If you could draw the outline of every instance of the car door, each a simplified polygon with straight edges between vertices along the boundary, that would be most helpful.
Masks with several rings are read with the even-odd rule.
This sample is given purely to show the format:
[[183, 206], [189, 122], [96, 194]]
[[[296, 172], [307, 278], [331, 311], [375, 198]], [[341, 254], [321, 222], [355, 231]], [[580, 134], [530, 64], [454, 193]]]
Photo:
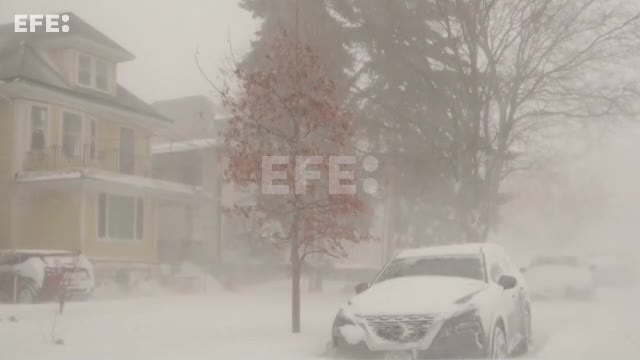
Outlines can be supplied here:
[[508, 271], [517, 279], [517, 284], [514, 289], [516, 293], [516, 303], [515, 301], [516, 310], [515, 314], [517, 321], [518, 330], [522, 336], [526, 336], [528, 334], [523, 333], [527, 324], [525, 324], [525, 313], [528, 309], [529, 305], [529, 300], [525, 278], [523, 274], [517, 266], [512, 262], [510, 257], [505, 253], [504, 255]]
[[513, 276], [518, 281], [515, 287], [511, 289], [505, 290], [506, 303], [508, 303], [509, 332], [508, 337], [508, 341], [511, 349], [517, 345], [522, 334], [523, 308], [523, 304], [524, 282], [518, 270], [513, 265], [505, 251], [499, 248], [498, 257], [505, 275]]
[[[500, 308], [499, 311], [503, 316], [507, 327], [506, 332], [509, 349], [512, 349], [516, 344], [520, 330], [520, 321], [518, 301], [518, 288], [520, 284], [516, 284], [516, 287], [509, 289], [501, 289], [499, 304]], [[499, 286], [499, 280], [502, 275], [506, 275], [515, 276], [509, 272], [508, 262], [504, 253], [496, 249], [492, 254], [489, 266], [489, 274], [490, 280]]]

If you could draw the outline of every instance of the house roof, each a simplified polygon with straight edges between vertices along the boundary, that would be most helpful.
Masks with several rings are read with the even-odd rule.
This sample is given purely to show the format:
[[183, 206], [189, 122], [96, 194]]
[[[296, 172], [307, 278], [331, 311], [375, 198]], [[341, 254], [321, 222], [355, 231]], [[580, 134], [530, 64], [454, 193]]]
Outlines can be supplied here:
[[72, 12], [63, 12], [58, 15], [69, 15], [69, 21], [65, 24], [69, 26], [69, 32], [46, 33], [43, 26], [36, 28], [35, 32], [16, 33], [14, 30], [14, 22], [0, 25], [0, 37], [7, 36], [16, 41], [36, 41], [43, 40], [48, 41], [52, 40], [69, 39], [73, 37], [79, 37], [85, 39], [90, 40], [107, 47], [122, 54], [122, 60], [132, 60], [136, 57], [127, 50], [78, 16]]
[[[107, 94], [87, 89], [71, 86], [50, 64], [32, 44], [30, 38], [22, 33], [12, 33], [9, 41], [0, 43], [0, 81], [9, 82], [19, 80], [60, 92], [78, 97], [88, 101], [118, 108], [124, 110], [147, 116], [166, 122], [173, 122], [169, 118], [159, 113], [155, 109], [122, 86], [118, 84], [115, 95]], [[76, 17], [71, 17], [79, 24], [81, 29], [90, 26], [83, 21]], [[98, 37], [99, 32], [86, 30], [88, 34]], [[103, 35], [106, 43], [110, 40]], [[0, 34], [6, 30], [0, 29]]]
[[174, 141], [189, 141], [206, 137], [216, 137], [218, 133], [225, 129], [231, 116], [217, 111], [225, 109], [217, 109], [211, 99], [202, 95], [189, 96], [158, 101], [151, 104], [155, 110], [173, 120], [173, 124], [158, 131], [157, 135], [162, 139]]
[[23, 42], [0, 48], [0, 80], [9, 80], [17, 78], [23, 78], [42, 82], [53, 86], [67, 89], [71, 89], [64, 79], [30, 46]]

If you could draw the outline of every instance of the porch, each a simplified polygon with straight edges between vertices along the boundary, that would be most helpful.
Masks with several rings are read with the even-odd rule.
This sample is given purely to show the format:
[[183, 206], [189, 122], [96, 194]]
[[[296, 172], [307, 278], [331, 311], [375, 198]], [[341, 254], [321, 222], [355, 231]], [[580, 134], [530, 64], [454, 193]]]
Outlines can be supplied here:
[[129, 151], [124, 151], [118, 148], [97, 149], [95, 144], [65, 145], [67, 144], [46, 147], [38, 150], [31, 150], [26, 152], [23, 164], [23, 171], [64, 171], [87, 168], [100, 170], [114, 173], [140, 176], [147, 177], [151, 176], [149, 156], [137, 156]]
[[[12, 214], [14, 224], [10, 243], [13, 248], [41, 248], [80, 251], [95, 262], [113, 262], [134, 264], [150, 264], [165, 260], [163, 255], [168, 252], [159, 241], [159, 232], [163, 231], [158, 215], [166, 208], [177, 208], [190, 213], [213, 201], [211, 196], [194, 187], [155, 179], [88, 168], [62, 170], [58, 167], [53, 171], [26, 171], [17, 175], [12, 185]], [[185, 230], [186, 236], [172, 239], [172, 244], [193, 243], [193, 235]], [[193, 219], [185, 218], [183, 229], [191, 229]], [[51, 156], [49, 164], [63, 164]]]

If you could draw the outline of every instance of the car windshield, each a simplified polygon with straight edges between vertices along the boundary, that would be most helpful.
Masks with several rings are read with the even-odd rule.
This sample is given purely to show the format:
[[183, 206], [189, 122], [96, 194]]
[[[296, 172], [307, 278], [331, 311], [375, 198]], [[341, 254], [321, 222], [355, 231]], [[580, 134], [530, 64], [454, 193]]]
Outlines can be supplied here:
[[383, 271], [378, 277], [376, 283], [395, 278], [417, 276], [444, 276], [461, 277], [482, 280], [484, 277], [482, 262], [479, 256], [449, 256], [445, 257], [434, 257], [404, 258], [393, 260]]

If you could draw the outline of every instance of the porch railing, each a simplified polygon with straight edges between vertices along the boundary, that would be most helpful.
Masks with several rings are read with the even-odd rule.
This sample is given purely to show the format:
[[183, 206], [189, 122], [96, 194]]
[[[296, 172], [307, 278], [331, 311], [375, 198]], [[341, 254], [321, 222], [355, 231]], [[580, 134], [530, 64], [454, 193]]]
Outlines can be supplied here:
[[56, 145], [45, 148], [41, 150], [32, 150], [27, 153], [24, 162], [24, 171], [42, 171], [69, 170], [83, 168], [93, 168], [117, 173], [144, 176], [150, 176], [149, 166], [150, 160], [141, 156], [121, 154], [121, 150], [117, 148], [111, 149], [101, 149], [91, 144], [83, 144], [75, 146]]

